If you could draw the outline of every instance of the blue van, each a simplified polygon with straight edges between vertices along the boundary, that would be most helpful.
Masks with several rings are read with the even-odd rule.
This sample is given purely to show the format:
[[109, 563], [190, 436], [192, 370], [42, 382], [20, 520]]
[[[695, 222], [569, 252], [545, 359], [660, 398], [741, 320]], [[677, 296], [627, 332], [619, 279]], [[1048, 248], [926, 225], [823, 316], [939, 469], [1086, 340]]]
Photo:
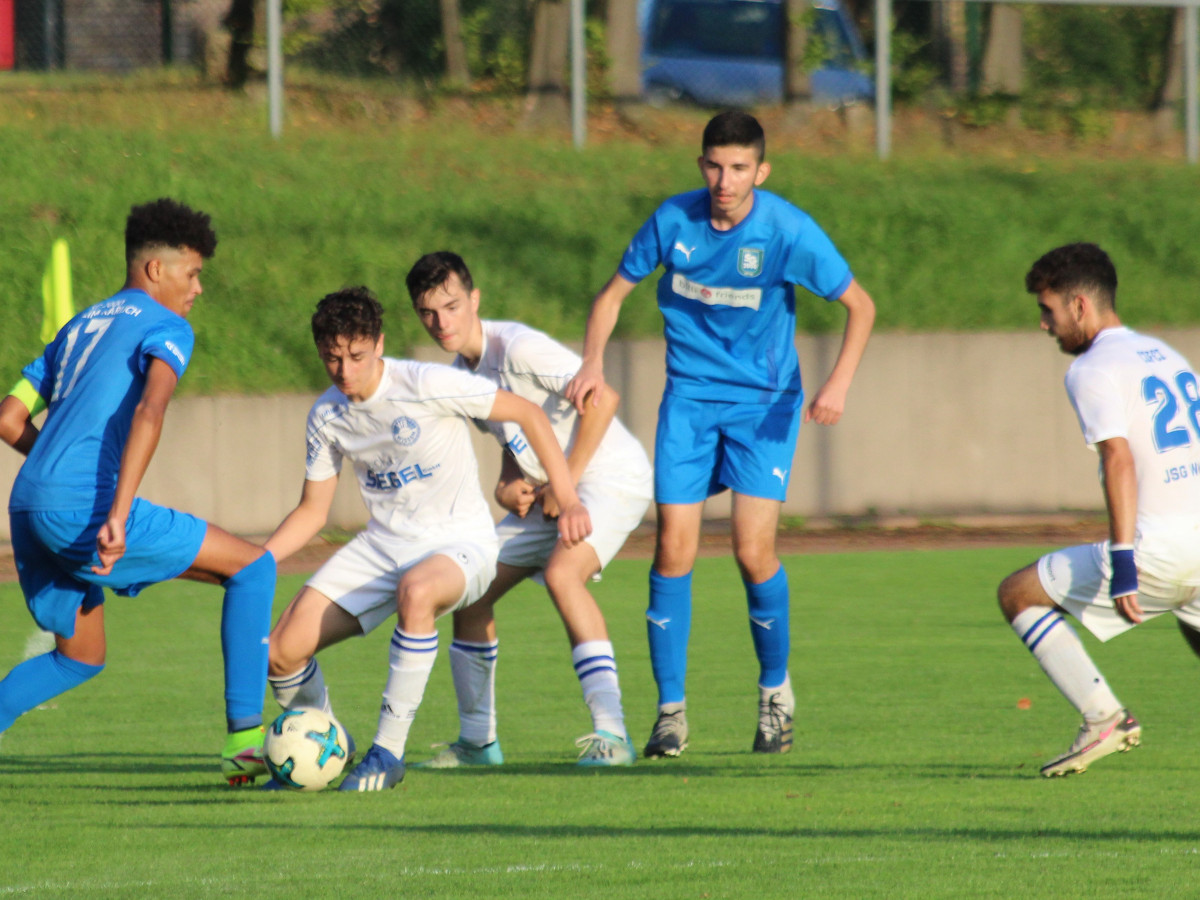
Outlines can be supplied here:
[[[749, 106], [782, 102], [784, 95], [784, 66], [787, 0], [640, 0], [639, 13], [642, 41], [642, 93], [654, 106], [673, 101], [687, 101], [706, 106]], [[838, 105], [874, 99], [874, 83], [861, 69], [867, 54], [853, 21], [838, 0], [812, 0], [816, 15], [812, 26], [826, 46], [829, 57], [823, 67], [811, 73], [811, 88], [815, 102]]]

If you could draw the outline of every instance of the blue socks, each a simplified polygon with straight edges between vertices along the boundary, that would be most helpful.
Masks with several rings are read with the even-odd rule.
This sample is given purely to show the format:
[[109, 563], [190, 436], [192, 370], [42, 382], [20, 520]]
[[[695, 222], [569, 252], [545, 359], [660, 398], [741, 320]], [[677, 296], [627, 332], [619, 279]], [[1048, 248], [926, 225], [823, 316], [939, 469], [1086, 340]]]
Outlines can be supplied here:
[[789, 587], [785, 568], [781, 565], [776, 574], [766, 581], [759, 584], [744, 582], [748, 605], [751, 635], [760, 668], [759, 686], [766, 688], [778, 687], [786, 681], [790, 646], [789, 621]]
[[276, 581], [276, 564], [273, 556], [267, 551], [261, 557], [226, 580], [221, 623], [221, 636], [224, 665], [227, 727], [230, 733], [261, 725], [263, 704], [267, 681], [268, 639]]
[[27, 660], [14, 667], [0, 684], [0, 732], [6, 731], [18, 717], [48, 700], [85, 682], [101, 672], [105, 666], [87, 664], [68, 658], [55, 650]]
[[650, 601], [646, 616], [652, 671], [658, 687], [660, 705], [684, 702], [688, 642], [690, 633], [691, 615], [692, 573], [675, 577], [664, 577], [652, 568], [650, 572]]

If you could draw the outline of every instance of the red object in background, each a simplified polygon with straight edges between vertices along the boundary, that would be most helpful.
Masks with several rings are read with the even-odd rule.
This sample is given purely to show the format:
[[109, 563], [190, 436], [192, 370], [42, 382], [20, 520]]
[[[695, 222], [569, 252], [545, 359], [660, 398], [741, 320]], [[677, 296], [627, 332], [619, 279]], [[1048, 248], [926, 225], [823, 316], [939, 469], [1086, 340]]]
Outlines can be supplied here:
[[9, 70], [14, 67], [15, 25], [13, 0], [0, 0], [0, 70]]

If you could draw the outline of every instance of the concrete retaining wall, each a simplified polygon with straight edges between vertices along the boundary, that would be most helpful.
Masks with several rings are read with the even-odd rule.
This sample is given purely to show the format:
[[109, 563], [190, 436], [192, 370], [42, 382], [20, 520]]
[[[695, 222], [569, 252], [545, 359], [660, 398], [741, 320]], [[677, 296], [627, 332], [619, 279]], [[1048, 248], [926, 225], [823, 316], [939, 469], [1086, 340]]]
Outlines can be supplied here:
[[[923, 517], [983, 513], [1035, 513], [1103, 509], [1095, 456], [1085, 448], [1061, 382], [1069, 361], [1046, 335], [1034, 331], [1016, 334], [887, 334], [874, 336], [854, 385], [843, 421], [832, 429], [809, 424], [801, 429], [785, 514], [796, 516], [914, 515]], [[304, 424], [313, 395], [179, 398], [171, 406], [163, 438], [140, 492], [149, 499], [193, 512], [239, 534], [269, 533], [299, 498], [304, 475]], [[607, 376], [623, 397], [621, 417], [650, 450], [664, 378], [662, 341], [638, 341], [612, 344], [606, 364]], [[810, 394], [820, 385], [837, 353], [841, 335], [798, 338], [805, 384]], [[362, 524], [365, 515], [352, 478], [342, 478], [331, 522], [352, 529]], [[491, 439], [477, 434], [477, 450], [487, 496], [499, 471], [499, 449]], [[1200, 330], [1165, 332], [1162, 337], [1191, 359], [1200, 361]], [[21, 460], [15, 453], [0, 453], [0, 487], [6, 496]], [[728, 495], [709, 500], [705, 514], [719, 518], [729, 515]], [[446, 361], [436, 348], [420, 349], [418, 358]], [[8, 537], [6, 517], [0, 523], [0, 537]]]

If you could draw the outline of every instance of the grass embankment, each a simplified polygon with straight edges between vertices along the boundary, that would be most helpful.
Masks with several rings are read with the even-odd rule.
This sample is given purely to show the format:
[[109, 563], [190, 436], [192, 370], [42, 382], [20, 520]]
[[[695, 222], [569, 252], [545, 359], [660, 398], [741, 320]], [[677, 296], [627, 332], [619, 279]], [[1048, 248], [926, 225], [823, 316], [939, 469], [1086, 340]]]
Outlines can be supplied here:
[[[630, 236], [664, 196], [699, 185], [693, 161], [704, 113], [681, 114], [652, 139], [596, 133], [586, 150], [575, 150], [566, 136], [524, 133], [508, 109], [445, 102], [428, 106], [376, 91], [356, 99], [307, 95], [303, 106], [294, 103], [281, 141], [267, 136], [262, 102], [184, 83], [70, 81], [51, 92], [24, 78], [0, 96], [0, 284], [0, 378], [12, 378], [38, 346], [40, 278], [53, 237], [70, 239], [78, 304], [113, 292], [122, 282], [122, 226], [129, 204], [168, 193], [212, 213], [222, 243], [205, 273], [206, 294], [193, 314], [199, 349], [181, 390], [190, 393], [309, 391], [324, 386], [309, 341], [307, 320], [315, 301], [328, 290], [359, 282], [372, 286], [389, 307], [388, 346], [393, 354], [424, 338], [407, 307], [402, 278], [418, 254], [453, 247], [467, 258], [483, 291], [487, 316], [522, 318], [564, 339], [581, 338], [591, 295], [613, 271]], [[1180, 162], [1094, 161], [1081, 158], [960, 158], [946, 152], [879, 163], [865, 146], [841, 155], [807, 152], [784, 133], [769, 139], [773, 171], [767, 186], [809, 210], [833, 237], [879, 305], [879, 329], [923, 331], [1035, 328], [1034, 308], [1022, 290], [1022, 275], [1033, 258], [1056, 243], [1094, 239], [1112, 251], [1122, 275], [1121, 304], [1129, 323], [1146, 327], [1200, 322], [1200, 246], [1194, 241], [1198, 173]], [[619, 328], [625, 336], [654, 336], [660, 326], [649, 281], [629, 300]], [[805, 295], [799, 301], [802, 329], [840, 329], [839, 311]]]

